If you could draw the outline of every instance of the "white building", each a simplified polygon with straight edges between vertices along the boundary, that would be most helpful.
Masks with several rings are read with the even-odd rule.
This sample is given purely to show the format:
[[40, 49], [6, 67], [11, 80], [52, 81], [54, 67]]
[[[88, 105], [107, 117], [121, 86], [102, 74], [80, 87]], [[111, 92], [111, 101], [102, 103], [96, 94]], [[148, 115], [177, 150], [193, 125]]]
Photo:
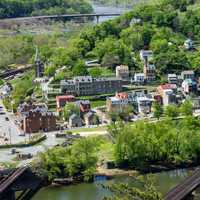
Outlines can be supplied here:
[[177, 84], [178, 80], [178, 78], [176, 74], [168, 74], [168, 83], [173, 84]]
[[195, 74], [193, 70], [185, 70], [187, 71], [182, 71], [181, 74], [181, 78], [182, 80], [189, 79], [194, 79], [195, 78]]
[[138, 111], [140, 114], [144, 114], [145, 115], [151, 113], [151, 110], [153, 99], [149, 98], [146, 96], [138, 96], [137, 99]]
[[163, 91], [163, 97], [162, 95], [163, 99], [163, 105], [166, 106], [170, 105], [171, 104], [175, 104], [176, 102], [176, 96], [173, 91], [172, 89], [167, 89]]
[[135, 73], [134, 78], [132, 81], [135, 83], [142, 84], [145, 82], [145, 77], [144, 73]]
[[189, 50], [193, 49], [193, 42], [190, 38], [188, 39], [184, 42], [184, 45], [185, 49]]
[[151, 59], [153, 56], [153, 51], [149, 50], [141, 50], [140, 53], [140, 59], [144, 61], [145, 60], [147, 59], [148, 61], [150, 57]]

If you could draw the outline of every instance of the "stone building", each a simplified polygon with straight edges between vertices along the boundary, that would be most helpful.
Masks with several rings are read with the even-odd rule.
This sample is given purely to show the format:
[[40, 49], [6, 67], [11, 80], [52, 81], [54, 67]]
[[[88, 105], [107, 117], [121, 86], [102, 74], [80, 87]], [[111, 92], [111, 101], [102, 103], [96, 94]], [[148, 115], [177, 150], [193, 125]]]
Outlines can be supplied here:
[[119, 65], [121, 66], [117, 66], [116, 69], [116, 77], [118, 78], [125, 79], [129, 78], [129, 67], [126, 65]]
[[79, 76], [81, 77], [76, 77], [72, 80], [62, 80], [60, 83], [60, 85], [62, 93], [66, 94], [70, 95], [69, 94], [77, 96], [83, 96], [92, 95], [105, 94], [114, 93], [122, 90], [122, 80], [118, 78], [93, 78], [90, 76]]

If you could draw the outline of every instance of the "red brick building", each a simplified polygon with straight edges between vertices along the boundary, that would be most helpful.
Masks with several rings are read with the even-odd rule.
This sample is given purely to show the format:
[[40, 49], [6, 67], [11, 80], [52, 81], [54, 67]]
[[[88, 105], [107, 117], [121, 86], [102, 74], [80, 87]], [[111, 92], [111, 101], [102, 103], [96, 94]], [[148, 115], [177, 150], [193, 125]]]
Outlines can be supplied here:
[[56, 130], [56, 117], [54, 114], [54, 113], [48, 111], [47, 106], [46, 108], [43, 104], [43, 107], [34, 105], [33, 107], [30, 106], [31, 109], [27, 110], [27, 104], [26, 106], [25, 104], [26, 108], [23, 108], [22, 104], [21, 106], [21, 110], [24, 111], [19, 113], [20, 109], [18, 109], [18, 114], [19, 114], [21, 119], [20, 122], [20, 127], [24, 132], [25, 133], [36, 133], [40, 131], [51, 131]]
[[70, 102], [74, 102], [75, 101], [75, 97], [72, 95], [64, 95], [62, 96], [57, 96], [56, 99], [57, 111], [60, 112], [62, 108], [66, 105], [66, 103]]

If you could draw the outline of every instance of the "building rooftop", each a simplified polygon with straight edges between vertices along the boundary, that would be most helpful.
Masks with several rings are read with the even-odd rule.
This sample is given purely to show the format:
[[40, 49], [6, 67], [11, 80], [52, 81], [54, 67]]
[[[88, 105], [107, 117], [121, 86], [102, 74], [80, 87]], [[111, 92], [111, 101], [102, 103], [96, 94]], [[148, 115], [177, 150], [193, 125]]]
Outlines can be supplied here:
[[159, 87], [163, 90], [176, 89], [177, 88], [176, 84], [171, 84], [167, 83], [167, 84], [160, 85]]
[[177, 78], [177, 75], [175, 74], [168, 74], [168, 78]]
[[72, 95], [65, 95], [61, 96], [56, 96], [56, 100], [60, 101], [58, 100], [65, 100], [74, 99], [76, 98]]
[[116, 70], [129, 70], [129, 67], [126, 65], [120, 65], [116, 67]]
[[188, 74], [190, 74], [188, 75], [193, 74], [194, 74], [194, 71], [192, 70], [185, 70], [187, 71], [182, 71], [181, 75], [182, 74], [185, 74], [183, 75]]

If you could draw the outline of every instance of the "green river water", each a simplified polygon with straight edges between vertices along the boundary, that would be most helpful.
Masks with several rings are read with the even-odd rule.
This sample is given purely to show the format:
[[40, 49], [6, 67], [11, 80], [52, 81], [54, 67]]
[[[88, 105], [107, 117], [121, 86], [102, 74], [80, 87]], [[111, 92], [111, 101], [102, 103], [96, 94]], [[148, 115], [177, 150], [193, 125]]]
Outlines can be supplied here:
[[[104, 189], [103, 190], [102, 184], [110, 184], [119, 182], [128, 183], [133, 185], [136, 183], [135, 182], [134, 178], [124, 176], [122, 177], [118, 177], [112, 180], [106, 181], [108, 180], [102, 181], [97, 181], [93, 183], [84, 183], [76, 185], [61, 187], [52, 187], [54, 186], [44, 188], [36, 194], [36, 196], [32, 199], [35, 200], [102, 200], [103, 197], [111, 195], [111, 193]], [[155, 178], [158, 189], [163, 194], [165, 194], [168, 190], [176, 185], [193, 172], [193, 170], [186, 170], [178, 169], [180, 170], [176, 170], [165, 172], [163, 172], [155, 174]], [[197, 196], [196, 200], [200, 200], [199, 196], [198, 198]]]

